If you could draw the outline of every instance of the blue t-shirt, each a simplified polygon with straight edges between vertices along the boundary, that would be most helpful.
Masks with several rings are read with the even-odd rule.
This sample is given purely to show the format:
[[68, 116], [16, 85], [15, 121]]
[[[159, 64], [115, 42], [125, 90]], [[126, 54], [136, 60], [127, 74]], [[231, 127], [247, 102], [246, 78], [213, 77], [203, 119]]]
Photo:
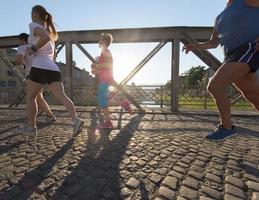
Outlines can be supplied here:
[[221, 46], [223, 47], [225, 52], [231, 51], [240, 46], [249, 42], [253, 42], [259, 35], [259, 8], [249, 7], [245, 4], [245, 0], [234, 0], [232, 4], [224, 9], [217, 17], [215, 21], [215, 29], [218, 34]]

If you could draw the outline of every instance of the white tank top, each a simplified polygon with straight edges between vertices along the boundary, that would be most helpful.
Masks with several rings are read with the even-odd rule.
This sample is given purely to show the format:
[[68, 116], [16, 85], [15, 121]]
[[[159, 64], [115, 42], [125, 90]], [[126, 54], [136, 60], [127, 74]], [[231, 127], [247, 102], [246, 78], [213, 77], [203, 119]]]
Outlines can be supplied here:
[[26, 76], [28, 76], [30, 72], [33, 60], [33, 55], [28, 55], [27, 52], [27, 48], [28, 48], [31, 46], [27, 44], [24, 45], [20, 45], [17, 49], [17, 54], [19, 54], [23, 56], [24, 58], [24, 62], [26, 69]]
[[[57, 65], [54, 61], [55, 42], [51, 40], [50, 41], [46, 43], [43, 47], [39, 48], [33, 55], [33, 58], [32, 67], [49, 70], [54, 71], [60, 71]], [[37, 27], [42, 28], [47, 34], [47, 32], [46, 28], [39, 24], [34, 22], [29, 24], [30, 34], [29, 38], [28, 39], [28, 43], [31, 45], [35, 45], [39, 39], [39, 37], [35, 36], [34, 33], [34, 29]]]

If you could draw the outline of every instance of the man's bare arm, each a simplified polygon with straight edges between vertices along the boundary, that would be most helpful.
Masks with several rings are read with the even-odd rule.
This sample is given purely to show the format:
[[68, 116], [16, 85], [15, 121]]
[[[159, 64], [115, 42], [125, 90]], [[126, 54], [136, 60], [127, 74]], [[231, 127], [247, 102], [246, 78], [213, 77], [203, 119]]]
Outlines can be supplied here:
[[252, 7], [258, 7], [259, 9], [259, 0], [245, 0], [246, 5]]

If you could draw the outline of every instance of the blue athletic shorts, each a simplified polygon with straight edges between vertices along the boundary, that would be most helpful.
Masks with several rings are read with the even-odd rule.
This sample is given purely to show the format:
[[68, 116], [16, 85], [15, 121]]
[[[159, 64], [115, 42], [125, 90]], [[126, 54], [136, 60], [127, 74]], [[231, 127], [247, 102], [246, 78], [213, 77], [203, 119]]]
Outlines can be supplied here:
[[250, 72], [256, 72], [259, 67], [259, 52], [257, 51], [256, 50], [256, 44], [254, 41], [253, 43], [249, 43], [241, 46], [225, 54], [225, 61], [226, 63], [231, 62], [238, 62], [247, 63], [249, 66], [251, 70]]
[[108, 107], [108, 100], [109, 90], [108, 90], [110, 85], [106, 83], [100, 83], [98, 86], [97, 97], [97, 101], [100, 108], [104, 108]]

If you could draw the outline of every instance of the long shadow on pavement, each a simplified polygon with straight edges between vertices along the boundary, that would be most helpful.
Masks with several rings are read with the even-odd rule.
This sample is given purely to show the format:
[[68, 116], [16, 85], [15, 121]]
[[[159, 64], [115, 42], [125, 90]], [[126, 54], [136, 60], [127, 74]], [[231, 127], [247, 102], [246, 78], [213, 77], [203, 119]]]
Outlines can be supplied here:
[[3, 154], [10, 151], [11, 149], [19, 147], [21, 144], [25, 144], [27, 142], [25, 141], [18, 141], [18, 142], [10, 144], [4, 145], [5, 146], [0, 146], [0, 154]]
[[142, 182], [144, 181], [140, 181], [140, 185], [139, 188], [140, 186], [141, 199], [139, 200], [149, 200], [148, 192], [146, 188], [144, 183]]
[[[54, 195], [54, 199], [63, 199], [65, 198], [83, 200], [88, 199], [86, 200], [112, 199], [112, 200], [121, 199], [120, 194], [120, 182], [119, 165], [123, 158], [123, 156], [127, 149], [130, 140], [133, 136], [139, 125], [143, 116], [143, 113], [132, 118], [126, 126], [117, 134], [113, 140], [110, 140], [109, 136], [110, 132], [108, 131], [101, 132], [100, 135], [99, 143], [91, 143], [90, 140], [87, 144], [87, 154], [82, 158], [77, 166], [58, 189]], [[94, 124], [95, 122], [91, 123]]]
[[8, 190], [0, 194], [0, 199], [3, 200], [8, 200], [13, 199], [18, 200], [27, 200], [31, 196], [34, 191], [37, 191], [37, 187], [43, 182], [53, 167], [65, 154], [71, 147], [74, 141], [74, 138], [71, 138], [64, 146], [51, 157], [47, 159], [44, 163], [40, 165], [36, 168], [26, 174], [19, 182], [15, 184]]
[[246, 164], [242, 163], [241, 166], [244, 170], [246, 174], [247, 174], [257, 177], [255, 178], [259, 178], [259, 170], [256, 168], [252, 166], [250, 166]]

